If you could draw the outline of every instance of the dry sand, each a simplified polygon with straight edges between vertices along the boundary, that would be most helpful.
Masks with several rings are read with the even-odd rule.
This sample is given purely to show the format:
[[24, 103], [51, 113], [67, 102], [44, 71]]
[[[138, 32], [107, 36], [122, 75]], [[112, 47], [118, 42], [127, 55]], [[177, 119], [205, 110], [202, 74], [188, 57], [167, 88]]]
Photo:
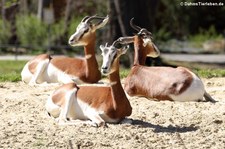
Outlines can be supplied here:
[[133, 109], [133, 113], [129, 118], [133, 119], [133, 124], [108, 124], [108, 128], [97, 128], [85, 125], [75, 126], [60, 126], [46, 114], [44, 106], [47, 98], [52, 91], [56, 88], [56, 86], [42, 87], [31, 87], [21, 82], [15, 83], [0, 83], [0, 148], [87, 148], [123, 148], [128, 149], [135, 148], [169, 148], [174, 149], [176, 148], [185, 149], [204, 148], [225, 149], [225, 78], [213, 78], [211, 79], [203, 79], [207, 90], [218, 102], [214, 104], [207, 102], [172, 102], [166, 101], [158, 102], [136, 97], [130, 98]]

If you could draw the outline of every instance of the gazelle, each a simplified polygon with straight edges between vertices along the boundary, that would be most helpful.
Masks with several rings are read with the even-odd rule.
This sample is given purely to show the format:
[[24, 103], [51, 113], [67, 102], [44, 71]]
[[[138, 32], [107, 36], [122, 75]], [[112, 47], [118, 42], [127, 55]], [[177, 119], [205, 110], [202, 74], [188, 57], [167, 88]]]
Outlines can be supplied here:
[[[79, 84], [84, 82], [87, 83], [94, 83], [98, 82], [101, 78], [101, 74], [98, 68], [98, 64], [95, 55], [96, 30], [104, 26], [108, 21], [108, 16], [104, 18], [95, 16], [90, 17], [84, 17], [78, 26], [77, 25], [76, 31], [69, 39], [69, 44], [73, 46], [84, 46], [85, 58], [81, 58], [59, 57], [55, 57], [53, 58], [46, 54], [40, 55], [29, 61], [24, 67], [21, 73], [22, 81], [30, 84], [31, 85], [45, 82], [50, 83], [64, 83], [75, 82]], [[94, 25], [93, 21], [97, 22]]]
[[[207, 101], [216, 102], [205, 90], [203, 83], [200, 78], [188, 69], [183, 67], [171, 68], [173, 67], [150, 67], [142, 66], [145, 64], [145, 60], [147, 55], [153, 55], [157, 56], [159, 53], [156, 47], [151, 40], [151, 33], [146, 30], [139, 27], [133, 24], [133, 20], [131, 20], [131, 26], [140, 32], [135, 36], [133, 41], [134, 41], [135, 52], [134, 61], [134, 65], [131, 70], [125, 81], [124, 90], [131, 96], [142, 96], [158, 100], [184, 101], [194, 101], [203, 100], [203, 95]], [[121, 42], [126, 44], [131, 42], [131, 37], [126, 38], [122, 38]]]
[[[102, 69], [102, 73], [109, 76], [110, 85], [81, 85], [77, 87], [75, 83], [71, 83], [63, 85], [58, 89], [52, 93], [52, 94], [48, 99], [46, 105], [46, 109], [50, 116], [56, 118], [58, 117], [60, 123], [71, 124], [76, 124], [78, 122], [74, 120], [91, 120], [90, 124], [96, 126], [104, 126], [105, 122], [112, 123], [117, 123], [122, 121], [125, 117], [130, 116], [132, 112], [132, 108], [121, 85], [119, 74], [119, 57], [124, 54], [128, 47], [124, 46], [123, 48], [119, 49], [113, 47], [119, 42], [114, 42], [113, 46], [100, 46], [102, 52], [103, 60]], [[71, 121], [67, 121], [68, 118]], [[88, 121], [82, 121], [86, 123]]]

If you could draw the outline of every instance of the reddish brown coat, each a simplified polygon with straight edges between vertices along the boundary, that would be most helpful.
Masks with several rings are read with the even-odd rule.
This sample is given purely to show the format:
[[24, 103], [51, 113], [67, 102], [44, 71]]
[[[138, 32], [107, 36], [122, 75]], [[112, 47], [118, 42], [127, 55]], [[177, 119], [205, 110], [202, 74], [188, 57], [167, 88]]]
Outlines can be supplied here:
[[[125, 94], [120, 81], [119, 74], [119, 64], [118, 60], [115, 60], [114, 63], [112, 70], [116, 67], [115, 71], [109, 75], [110, 81], [113, 84], [110, 86], [79, 86], [79, 90], [77, 92], [77, 99], [80, 100], [98, 111], [104, 111], [105, 114], [109, 117], [113, 119], [118, 119], [120, 120], [126, 117], [126, 116], [130, 116], [132, 112], [132, 108]], [[67, 92], [77, 87], [75, 83], [70, 83], [62, 86], [55, 91], [52, 95], [52, 101], [57, 105], [64, 107], [65, 103], [65, 96]]]
[[173, 100], [168, 96], [171, 95], [178, 95], [184, 92], [191, 84], [193, 78], [189, 71], [185, 68], [181, 67], [176, 68], [164, 67], [149, 67], [138, 65], [137, 66], [133, 66], [130, 73], [126, 79], [124, 88], [127, 93], [131, 96], [139, 95], [141, 96], [158, 99], [159, 100]]
[[158, 100], [173, 100], [168, 96], [171, 95], [178, 95], [184, 92], [191, 85], [192, 81], [193, 80], [192, 75], [188, 69], [181, 67], [176, 68], [166, 67], [149, 67], [143, 66], [141, 65], [145, 65], [145, 61], [148, 54], [152, 52], [153, 48], [149, 45], [148, 44], [145, 48], [143, 45], [143, 41], [140, 36], [135, 36], [134, 45], [135, 49], [134, 64], [127, 78], [126, 77], [124, 88], [128, 95], [133, 96], [143, 96], [149, 98], [154, 98]]

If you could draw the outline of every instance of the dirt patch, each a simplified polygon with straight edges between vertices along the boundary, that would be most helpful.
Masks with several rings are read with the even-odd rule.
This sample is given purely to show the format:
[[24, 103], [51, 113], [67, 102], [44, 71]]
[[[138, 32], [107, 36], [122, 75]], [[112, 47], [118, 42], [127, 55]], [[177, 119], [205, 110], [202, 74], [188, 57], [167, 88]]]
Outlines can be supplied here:
[[48, 96], [57, 86], [39, 87], [31, 87], [21, 82], [15, 83], [0, 83], [0, 132], [0, 148], [141, 148], [179, 148], [183, 149], [190, 148], [225, 148], [225, 78], [214, 78], [210, 79], [203, 79], [206, 89], [218, 102], [214, 104], [206, 102], [173, 102], [165, 101], [161, 102], [151, 101], [144, 98], [129, 98], [133, 108], [133, 112], [130, 118], [133, 119], [133, 124], [109, 124], [107, 128], [96, 128], [84, 125], [76, 126], [60, 126], [46, 114], [44, 105]]

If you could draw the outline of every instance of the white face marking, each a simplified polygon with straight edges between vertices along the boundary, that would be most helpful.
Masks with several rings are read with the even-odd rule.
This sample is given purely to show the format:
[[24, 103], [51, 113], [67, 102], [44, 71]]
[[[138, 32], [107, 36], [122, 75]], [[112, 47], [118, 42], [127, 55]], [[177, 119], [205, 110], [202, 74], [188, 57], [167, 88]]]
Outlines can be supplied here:
[[102, 51], [103, 60], [101, 70], [101, 72], [105, 75], [109, 74], [111, 69], [111, 66], [115, 58], [116, 58], [117, 50], [115, 47], [111, 46], [107, 47], [107, 44], [106, 46], [102, 46], [101, 44], [100, 48]]
[[83, 41], [84, 36], [88, 36], [91, 32], [95, 32], [97, 28], [98, 29], [104, 26], [105, 26], [108, 21], [109, 17], [107, 15], [106, 18], [105, 18], [99, 22], [96, 24], [94, 24], [88, 19], [92, 18], [92, 20], [95, 19], [99, 19], [97, 16], [97, 18], [93, 17], [86, 17], [82, 20], [78, 26], [77, 25], [76, 32], [69, 38], [69, 42], [68, 43], [72, 46], [83, 46], [87, 45], [87, 41]]
[[84, 36], [89, 32], [90, 32], [91, 28], [90, 30], [90, 24], [83, 22], [82, 22], [77, 26], [76, 31], [73, 35], [70, 36], [69, 40], [69, 44], [73, 46], [85, 45], [87, 43], [85, 43], [79, 40]]
[[144, 38], [143, 41], [143, 46], [146, 47], [147, 45], [152, 43], [151, 39], [148, 38]]

